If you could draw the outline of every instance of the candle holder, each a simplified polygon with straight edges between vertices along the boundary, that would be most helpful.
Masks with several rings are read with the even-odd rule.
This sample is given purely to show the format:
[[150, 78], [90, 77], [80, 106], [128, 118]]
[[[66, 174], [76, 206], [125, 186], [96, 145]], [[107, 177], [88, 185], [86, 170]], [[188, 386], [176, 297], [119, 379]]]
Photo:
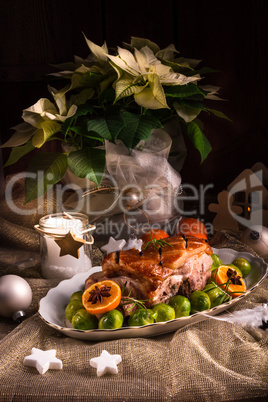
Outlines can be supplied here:
[[68, 279], [78, 273], [87, 271], [92, 267], [91, 258], [92, 244], [94, 243], [94, 239], [91, 233], [96, 227], [89, 224], [87, 215], [80, 213], [68, 213], [64, 212], [44, 216], [40, 219], [39, 224], [34, 226], [35, 230], [40, 234], [40, 249], [42, 274], [44, 278], [49, 279], [55, 278], [64, 279]]

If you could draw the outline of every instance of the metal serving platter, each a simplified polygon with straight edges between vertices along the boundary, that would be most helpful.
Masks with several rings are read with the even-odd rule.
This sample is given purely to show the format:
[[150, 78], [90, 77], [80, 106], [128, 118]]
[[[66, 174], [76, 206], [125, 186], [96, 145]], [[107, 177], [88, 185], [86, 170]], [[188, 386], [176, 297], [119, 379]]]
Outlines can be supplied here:
[[213, 252], [219, 255], [224, 264], [228, 264], [238, 257], [246, 258], [251, 264], [252, 268], [251, 272], [245, 279], [247, 287], [246, 293], [230, 301], [206, 311], [206, 317], [202, 312], [193, 314], [187, 317], [178, 318], [167, 322], [159, 323], [155, 323], [140, 327], [123, 327], [118, 329], [104, 330], [78, 330], [71, 328], [66, 324], [65, 313], [65, 309], [69, 301], [71, 295], [78, 290], [84, 290], [84, 284], [87, 277], [95, 272], [101, 271], [101, 267], [92, 267], [89, 271], [82, 273], [76, 275], [70, 279], [64, 280], [58, 284], [55, 288], [49, 290], [46, 296], [40, 300], [39, 307], [39, 315], [44, 322], [67, 336], [78, 339], [92, 341], [102, 341], [125, 338], [146, 337], [152, 337], [175, 331], [187, 325], [192, 324], [207, 319], [209, 315], [213, 316], [218, 314], [232, 306], [243, 298], [248, 296], [264, 279], [268, 273], [268, 267], [262, 258], [256, 257], [249, 253], [245, 252], [238, 252], [232, 249], [225, 248], [221, 249], [213, 249]]

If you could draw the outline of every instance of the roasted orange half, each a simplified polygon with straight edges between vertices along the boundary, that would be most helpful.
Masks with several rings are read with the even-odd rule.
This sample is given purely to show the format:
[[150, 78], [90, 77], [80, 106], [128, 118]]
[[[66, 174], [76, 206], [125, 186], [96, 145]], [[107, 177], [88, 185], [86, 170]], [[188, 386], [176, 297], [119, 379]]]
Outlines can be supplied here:
[[115, 309], [119, 304], [121, 300], [121, 289], [119, 285], [115, 282], [111, 280], [105, 280], [103, 281], [94, 283], [88, 288], [84, 292], [82, 296], [82, 302], [85, 309], [91, 314], [97, 315], [98, 314], [102, 314], [111, 310]]

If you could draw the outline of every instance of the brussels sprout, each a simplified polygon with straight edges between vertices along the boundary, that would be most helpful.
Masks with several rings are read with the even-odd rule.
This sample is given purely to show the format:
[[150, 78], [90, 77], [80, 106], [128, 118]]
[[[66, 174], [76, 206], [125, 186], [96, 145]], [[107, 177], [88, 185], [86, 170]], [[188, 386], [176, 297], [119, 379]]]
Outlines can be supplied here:
[[129, 316], [128, 323], [129, 326], [142, 326], [154, 323], [156, 314], [153, 310], [149, 309], [138, 309]]
[[152, 307], [152, 310], [156, 313], [155, 317], [155, 321], [158, 322], [162, 322], [169, 321], [175, 319], [175, 311], [173, 307], [167, 304], [163, 303], [159, 303]]
[[169, 302], [169, 305], [173, 307], [175, 311], [175, 318], [177, 318], [190, 315], [191, 307], [191, 303], [189, 299], [181, 295], [176, 295], [171, 298]]
[[82, 302], [76, 299], [71, 301], [70, 301], [67, 306], [65, 310], [65, 315], [68, 321], [72, 322], [72, 319], [75, 313], [79, 310], [84, 308]]
[[209, 296], [211, 303], [211, 308], [219, 305], [225, 302], [226, 301], [230, 300], [231, 296], [230, 298], [224, 291], [214, 284], [213, 285], [212, 283], [205, 286], [204, 291]]
[[74, 329], [85, 330], [97, 329], [98, 327], [98, 320], [96, 316], [92, 315], [89, 313], [84, 309], [79, 309], [74, 315], [72, 319], [72, 325]]
[[219, 256], [218, 255], [213, 253], [211, 256], [211, 257], [213, 261], [213, 262], [211, 266], [211, 271], [214, 271], [217, 267], [218, 269], [218, 266], [222, 265], [222, 262]]
[[241, 273], [242, 273], [242, 277], [246, 277], [251, 271], [251, 265], [246, 259], [242, 258], [237, 258], [231, 263], [235, 266], [240, 269]]
[[211, 290], [215, 288], [215, 284], [213, 283], [208, 283], [203, 290], [203, 291], [207, 293], [207, 291]]
[[217, 266], [222, 265], [222, 262], [219, 256], [218, 255], [213, 253], [211, 256], [212, 259], [214, 264]]
[[83, 291], [77, 291], [73, 293], [70, 298], [70, 301], [74, 300], [78, 300], [82, 301], [82, 299]]
[[211, 302], [209, 296], [203, 291], [195, 291], [190, 294], [191, 307], [191, 313], [194, 313], [210, 309], [211, 307]]
[[99, 329], [113, 329], [120, 328], [122, 327], [124, 318], [122, 314], [119, 310], [114, 309], [107, 312], [100, 318], [98, 326]]

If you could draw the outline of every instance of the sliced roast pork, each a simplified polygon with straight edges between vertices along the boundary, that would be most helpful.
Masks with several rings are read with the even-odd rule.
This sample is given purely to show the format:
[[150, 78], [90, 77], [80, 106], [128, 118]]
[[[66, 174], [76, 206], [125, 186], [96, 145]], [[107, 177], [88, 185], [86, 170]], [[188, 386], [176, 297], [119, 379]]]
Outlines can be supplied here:
[[162, 247], [156, 244], [151, 244], [140, 252], [134, 249], [111, 253], [104, 257], [102, 265], [102, 272], [93, 275], [87, 279], [85, 286], [86, 288], [95, 282], [108, 278], [114, 280], [121, 286], [126, 283], [131, 292], [132, 297], [148, 300], [146, 303], [148, 307], [161, 302], [168, 302], [171, 297], [177, 294], [189, 296], [192, 291], [198, 290], [202, 290], [205, 286], [211, 274], [210, 270], [212, 262], [211, 254], [212, 250], [207, 241], [193, 237], [175, 236], [163, 239], [167, 242]]

